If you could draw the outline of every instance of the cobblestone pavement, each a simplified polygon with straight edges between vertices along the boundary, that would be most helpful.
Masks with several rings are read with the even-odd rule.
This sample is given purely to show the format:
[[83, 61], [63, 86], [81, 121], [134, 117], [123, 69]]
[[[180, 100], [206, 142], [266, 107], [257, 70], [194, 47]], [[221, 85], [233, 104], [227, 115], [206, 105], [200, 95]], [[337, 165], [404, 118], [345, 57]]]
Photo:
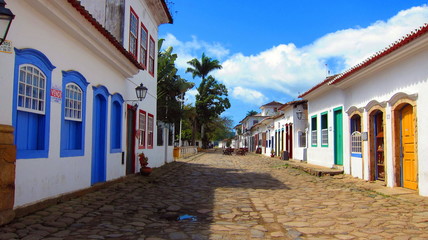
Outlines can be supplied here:
[[[67, 202], [56, 205], [18, 219], [11, 223], [0, 228], [0, 239], [24, 239], [28, 240], [47, 239], [53, 240], [86, 239], [285, 239], [428, 239], [428, 199], [414, 195], [401, 197], [381, 195], [357, 186], [369, 183], [346, 176], [332, 177], [316, 177], [286, 166], [284, 161], [255, 155], [241, 156], [228, 156], [212, 153], [207, 153], [189, 160], [181, 160], [156, 170], [151, 177], [131, 176], [124, 181]], [[177, 222], [177, 217], [185, 218]]]

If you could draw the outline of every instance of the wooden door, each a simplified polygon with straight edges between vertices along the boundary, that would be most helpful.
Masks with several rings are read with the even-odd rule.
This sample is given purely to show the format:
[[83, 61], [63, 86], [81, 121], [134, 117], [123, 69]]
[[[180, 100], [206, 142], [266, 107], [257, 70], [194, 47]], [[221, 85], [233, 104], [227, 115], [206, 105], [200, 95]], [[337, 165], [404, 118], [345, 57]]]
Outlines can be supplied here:
[[337, 109], [339, 110], [334, 110], [334, 164], [337, 165], [343, 165], [343, 118], [342, 109]]
[[402, 141], [401, 145], [402, 152], [403, 174], [403, 185], [405, 188], [416, 189], [418, 188], [417, 177], [417, 165], [415, 155], [415, 134], [413, 118], [413, 108], [410, 104], [402, 109], [401, 116], [401, 131]]
[[127, 105], [127, 132], [126, 137], [127, 135], [126, 144], [126, 175], [135, 173], [135, 147], [136, 119], [136, 110], [133, 106], [129, 105]]

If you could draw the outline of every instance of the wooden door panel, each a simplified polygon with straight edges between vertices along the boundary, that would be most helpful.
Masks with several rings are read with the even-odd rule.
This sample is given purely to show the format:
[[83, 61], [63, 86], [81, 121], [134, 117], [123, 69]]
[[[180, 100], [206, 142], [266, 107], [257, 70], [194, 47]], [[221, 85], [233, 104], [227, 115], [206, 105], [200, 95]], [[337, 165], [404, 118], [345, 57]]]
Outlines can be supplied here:
[[401, 132], [402, 136], [403, 172], [403, 184], [405, 188], [416, 189], [418, 188], [417, 179], [417, 167], [415, 149], [415, 134], [413, 120], [413, 107], [409, 105], [402, 109]]

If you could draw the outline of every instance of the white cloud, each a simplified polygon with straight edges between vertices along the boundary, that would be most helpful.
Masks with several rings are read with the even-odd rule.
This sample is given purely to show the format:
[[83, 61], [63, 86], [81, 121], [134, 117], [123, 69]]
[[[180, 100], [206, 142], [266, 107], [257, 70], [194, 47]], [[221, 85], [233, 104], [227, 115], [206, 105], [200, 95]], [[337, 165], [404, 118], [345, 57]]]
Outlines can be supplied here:
[[332, 70], [338, 73], [359, 63], [376, 52], [383, 49], [393, 42], [428, 21], [428, 6], [421, 6], [402, 11], [387, 21], [378, 21], [365, 28], [359, 28], [347, 29], [328, 34], [318, 39], [312, 44], [298, 49], [293, 43], [279, 45], [255, 55], [247, 56], [237, 53], [222, 63], [223, 69], [218, 71], [215, 76], [231, 88], [236, 86], [280, 91], [291, 96], [295, 97], [321, 81], [326, 77], [326, 62], [335, 63]]
[[326, 77], [326, 63], [330, 64], [329, 68], [335, 73], [339, 73], [359, 63], [376, 52], [383, 49], [406, 34], [428, 22], [428, 5], [420, 6], [401, 11], [393, 17], [386, 21], [378, 21], [365, 28], [357, 27], [330, 33], [316, 40], [311, 44], [299, 48], [292, 43], [284, 43], [253, 55], [246, 56], [241, 53], [229, 54], [229, 50], [219, 43], [209, 43], [199, 40], [196, 36], [192, 36], [192, 40], [185, 42], [179, 41], [173, 34], [167, 34], [164, 46], [174, 46], [174, 52], [178, 53], [177, 66], [184, 70], [188, 67], [187, 61], [201, 56], [202, 52], [222, 62], [223, 69], [212, 73], [219, 81], [224, 83], [229, 89], [233, 89], [231, 97], [248, 102], [259, 101], [256, 99], [263, 99], [262, 103], [268, 99], [260, 92], [277, 91], [295, 97], [321, 81]]
[[174, 50], [173, 52], [178, 54], [178, 57], [176, 61], [177, 68], [187, 69], [188, 65], [187, 62], [194, 58], [200, 59], [203, 51], [207, 56], [211, 57], [215, 59], [220, 60], [229, 54], [229, 50], [224, 47], [219, 43], [215, 42], [214, 43], [210, 43], [203, 41], [199, 40], [196, 36], [192, 36], [192, 41], [183, 42], [179, 40], [172, 34], [168, 34], [162, 38], [166, 39], [163, 44], [164, 48], [165, 47], [173, 46]]
[[235, 98], [247, 103], [253, 104], [257, 106], [259, 106], [267, 102], [268, 98], [262, 94], [262, 93], [255, 90], [248, 89], [240, 87], [234, 87], [232, 91], [232, 96]]
[[187, 91], [185, 95], [185, 104], [190, 104], [194, 105], [194, 104], [196, 101], [196, 97], [195, 97], [198, 93], [197, 89], [191, 89]]

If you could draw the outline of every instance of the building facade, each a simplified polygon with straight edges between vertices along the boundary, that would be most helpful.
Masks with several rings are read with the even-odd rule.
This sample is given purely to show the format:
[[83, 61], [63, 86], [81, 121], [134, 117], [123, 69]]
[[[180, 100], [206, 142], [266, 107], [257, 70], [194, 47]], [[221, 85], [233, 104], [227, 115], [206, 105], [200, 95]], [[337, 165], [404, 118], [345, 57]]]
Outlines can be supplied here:
[[[138, 171], [139, 167], [136, 155], [143, 150], [149, 158], [149, 166], [156, 167], [173, 158], [166, 155], [156, 155], [156, 61], [157, 27], [163, 23], [172, 23], [168, 10], [162, 1], [121, 1], [116, 7], [124, 11], [112, 16], [104, 16], [105, 21], [99, 21], [84, 7], [85, 1], [69, 0], [56, 1], [40, 0], [24, 0], [22, 1], [9, 1], [7, 6], [16, 15], [7, 38], [8, 47], [2, 49], [0, 53], [0, 76], [2, 83], [0, 98], [1, 124], [13, 126], [16, 157], [14, 208], [20, 207], [63, 194], [89, 187], [94, 184], [119, 178]], [[147, 96], [142, 102], [136, 101], [135, 88], [142, 83], [149, 89]], [[122, 23], [116, 32], [105, 27], [105, 23], [113, 19], [120, 19]], [[135, 22], [138, 26], [137, 42], [139, 51], [134, 55], [132, 35]], [[143, 35], [140, 31], [143, 27], [147, 29], [147, 53], [145, 53]], [[92, 9], [104, 9], [107, 1], [97, 1], [100, 5]], [[140, 13], [136, 23], [130, 15]], [[124, 38], [119, 38], [121, 31]]]

